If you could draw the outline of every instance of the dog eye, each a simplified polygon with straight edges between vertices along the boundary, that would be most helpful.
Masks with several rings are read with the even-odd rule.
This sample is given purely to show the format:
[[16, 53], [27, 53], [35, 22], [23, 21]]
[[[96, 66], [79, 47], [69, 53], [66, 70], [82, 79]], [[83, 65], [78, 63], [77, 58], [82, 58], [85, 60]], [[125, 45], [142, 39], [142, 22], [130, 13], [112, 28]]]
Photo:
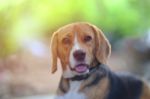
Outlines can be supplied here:
[[65, 44], [70, 44], [71, 42], [72, 41], [68, 38], [65, 38], [61, 41]]
[[92, 37], [90, 36], [85, 36], [84, 39], [85, 42], [91, 41], [92, 39]]

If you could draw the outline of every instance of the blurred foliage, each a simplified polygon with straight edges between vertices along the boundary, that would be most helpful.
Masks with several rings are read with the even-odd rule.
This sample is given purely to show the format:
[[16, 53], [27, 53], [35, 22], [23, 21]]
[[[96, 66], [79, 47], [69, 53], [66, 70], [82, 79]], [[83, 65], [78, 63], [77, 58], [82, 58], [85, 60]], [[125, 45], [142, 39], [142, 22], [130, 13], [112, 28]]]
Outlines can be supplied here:
[[34, 37], [40, 37], [48, 35], [61, 26], [72, 22], [81, 21], [86, 21], [94, 24], [101, 28], [104, 32], [109, 33], [114, 33], [112, 34], [119, 38], [121, 37], [132, 36], [139, 36], [146, 32], [149, 29], [150, 25], [150, 0], [81, 0], [26, 0], [0, 0], [0, 55], [4, 56], [15, 51], [26, 39]]

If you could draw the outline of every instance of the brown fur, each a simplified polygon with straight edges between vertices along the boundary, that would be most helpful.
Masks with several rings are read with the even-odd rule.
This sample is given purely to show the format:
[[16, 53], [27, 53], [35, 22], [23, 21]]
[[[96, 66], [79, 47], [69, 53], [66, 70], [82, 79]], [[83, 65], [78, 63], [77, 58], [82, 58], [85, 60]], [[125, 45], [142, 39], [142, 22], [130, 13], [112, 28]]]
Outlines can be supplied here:
[[60, 96], [65, 94], [66, 93], [62, 92], [61, 88], [62, 86], [64, 90], [67, 91], [69, 90], [69, 82], [66, 78], [65, 80], [62, 76], [59, 86], [59, 87], [57, 91], [57, 95], [61, 95]]
[[[61, 59], [60, 60], [63, 71], [66, 70], [67, 66], [71, 63], [69, 63], [69, 59], [70, 51], [73, 46], [74, 36], [75, 38], [75, 33], [77, 33], [77, 38], [80, 44], [86, 53], [88, 57], [90, 57], [91, 64], [90, 65], [90, 66], [94, 66], [98, 63], [97, 62], [104, 64], [107, 64], [107, 60], [111, 52], [111, 47], [108, 41], [100, 29], [99, 29], [95, 26], [90, 24], [81, 22], [82, 23], [75, 23], [67, 25], [61, 28], [54, 33], [51, 40], [51, 57], [51, 72], [54, 73], [57, 71], [57, 58]], [[101, 79], [96, 86], [92, 86], [88, 88], [85, 86], [88, 85], [94, 79], [94, 75], [91, 76], [93, 77], [91, 77], [86, 80], [82, 82], [79, 92], [83, 92], [88, 98], [89, 99], [104, 99], [108, 92], [108, 89], [110, 84], [110, 80], [107, 76]], [[61, 87], [67, 92], [69, 89], [69, 80], [62, 77], [58, 91], [58, 95], [64, 95], [65, 93], [66, 92], [62, 92]], [[149, 99], [150, 97], [150, 88], [144, 82], [142, 89], [143, 89], [142, 92], [141, 99]], [[93, 39], [91, 42], [87, 43], [83, 40], [86, 35], [90, 35]]]
[[86, 84], [87, 84], [91, 81], [87, 81], [82, 84], [80, 90], [81, 92], [85, 93], [88, 98], [89, 99], [104, 99], [108, 92], [109, 82], [108, 78], [107, 77], [102, 79], [101, 80], [96, 86], [90, 87], [90, 90], [85, 88]]
[[142, 94], [141, 96], [141, 99], [150, 99], [150, 88], [149, 84], [148, 84], [144, 82], [143, 86], [144, 84]]
[[[70, 51], [73, 45], [73, 43], [74, 37], [76, 32], [77, 34], [78, 40], [80, 44], [87, 53], [87, 56], [90, 57], [91, 57], [92, 64], [95, 59], [102, 63], [106, 64], [107, 62], [107, 60], [111, 52], [111, 48], [109, 43], [108, 41], [100, 29], [99, 30], [96, 26], [86, 23], [82, 23], [76, 23], [70, 24], [66, 26], [61, 28], [55, 32], [54, 33], [51, 40], [51, 51], [52, 56], [51, 61], [52, 73], [56, 72], [57, 68], [57, 58], [60, 58], [61, 64], [64, 71], [66, 69], [66, 65], [69, 64], [69, 57]], [[83, 37], [87, 35], [90, 35], [93, 39], [94, 40], [85, 45], [85, 42], [83, 41]], [[70, 40], [68, 45], [65, 45], [64, 42], [68, 42], [64, 40], [68, 37], [72, 40]], [[58, 47], [59, 45], [59, 49]]]
[[[94, 74], [92, 74], [87, 80], [83, 81], [80, 87], [79, 92], [85, 93], [85, 94], [88, 98], [86, 99], [104, 99], [106, 96], [108, 92], [109, 84], [110, 83], [108, 78], [107, 76], [101, 79], [96, 86], [88, 87], [87, 89], [87, 85], [89, 84], [95, 79], [96, 75]], [[65, 94], [64, 91], [63, 93], [60, 87], [64, 87], [62, 88], [67, 92], [69, 89], [69, 83], [68, 79], [64, 79], [63, 76], [60, 82], [60, 85], [57, 92], [57, 95], [61, 96]]]

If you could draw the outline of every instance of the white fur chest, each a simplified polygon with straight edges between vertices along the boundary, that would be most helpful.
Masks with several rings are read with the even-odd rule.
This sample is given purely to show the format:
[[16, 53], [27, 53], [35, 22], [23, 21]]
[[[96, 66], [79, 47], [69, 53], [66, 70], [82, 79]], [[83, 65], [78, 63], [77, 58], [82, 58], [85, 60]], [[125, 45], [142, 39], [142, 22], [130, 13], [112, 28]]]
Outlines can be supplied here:
[[55, 99], [86, 99], [85, 95], [83, 93], [79, 92], [78, 93], [81, 83], [80, 81], [70, 81], [70, 88], [68, 92], [63, 96], [60, 96]]
[[70, 87], [69, 92], [78, 92], [81, 84], [81, 81], [70, 81]]

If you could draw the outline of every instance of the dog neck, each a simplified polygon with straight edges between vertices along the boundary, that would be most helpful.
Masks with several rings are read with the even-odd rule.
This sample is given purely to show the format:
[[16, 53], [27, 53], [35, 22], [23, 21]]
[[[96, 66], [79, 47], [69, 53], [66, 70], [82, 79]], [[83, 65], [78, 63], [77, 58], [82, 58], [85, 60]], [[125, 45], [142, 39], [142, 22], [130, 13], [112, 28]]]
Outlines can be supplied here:
[[[99, 64], [95, 66], [91, 68], [90, 68], [89, 72], [90, 71], [88, 74], [77, 76], [75, 76], [71, 78], [66, 78], [62, 77], [59, 85], [59, 89], [61, 92], [61, 94], [64, 94], [71, 90], [76, 90], [74, 91], [79, 90], [77, 91], [84, 89], [85, 87], [89, 87], [94, 85], [96, 84], [107, 75], [107, 74], [103, 65], [104, 64]], [[78, 86], [78, 88], [77, 88], [75, 88], [74, 85]]]

